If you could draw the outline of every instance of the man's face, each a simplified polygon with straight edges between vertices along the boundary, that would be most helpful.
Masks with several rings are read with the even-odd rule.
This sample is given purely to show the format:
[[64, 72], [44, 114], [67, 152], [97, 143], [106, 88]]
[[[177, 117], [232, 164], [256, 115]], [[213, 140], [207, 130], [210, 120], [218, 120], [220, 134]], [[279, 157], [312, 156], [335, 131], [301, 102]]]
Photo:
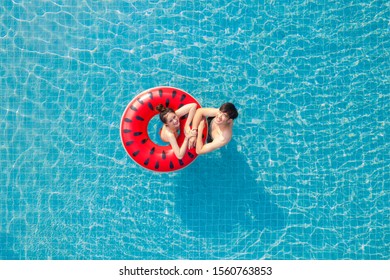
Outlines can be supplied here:
[[215, 118], [215, 122], [218, 124], [223, 124], [227, 123], [230, 119], [227, 113], [226, 113], [219, 111], [216, 116]]

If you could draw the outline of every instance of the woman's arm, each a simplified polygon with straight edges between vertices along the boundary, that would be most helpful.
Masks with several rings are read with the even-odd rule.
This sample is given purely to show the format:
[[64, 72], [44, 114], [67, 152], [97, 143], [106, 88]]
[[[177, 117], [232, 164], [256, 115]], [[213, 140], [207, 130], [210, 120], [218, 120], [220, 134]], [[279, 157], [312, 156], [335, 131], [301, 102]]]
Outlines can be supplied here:
[[[188, 114], [188, 116], [184, 127], [184, 131], [181, 133], [185, 133], [186, 139], [187, 137], [189, 138], [184, 140], [188, 140], [192, 137], [190, 136], [196, 136], [196, 132], [191, 133], [190, 125], [196, 112], [197, 107], [197, 103], [189, 103], [191, 104], [187, 104], [175, 111], [176, 115], [180, 118], [182, 116], [186, 114]], [[188, 147], [188, 149], [192, 148], [194, 145], [192, 142], [190, 145], [188, 141], [184, 143], [183, 142], [183, 146], [185, 143]], [[184, 150], [183, 154], [183, 156], [185, 152]]]
[[168, 140], [173, 150], [175, 155], [179, 160], [183, 158], [187, 149], [189, 137], [185, 136], [184, 140], [181, 147], [178, 145], [176, 137], [172, 134], [170, 133], [169, 137], [168, 135]]
[[189, 114], [188, 115], [184, 128], [185, 128], [185, 133], [187, 133], [187, 135], [190, 131], [190, 124], [192, 121], [196, 111], [197, 105], [196, 103], [189, 103], [191, 104], [187, 104], [175, 111], [176, 114], [179, 118], [185, 115], [185, 114]]
[[190, 125], [193, 120], [194, 116], [196, 112], [197, 106], [195, 103], [191, 103], [193, 104], [189, 104], [187, 105], [191, 105], [189, 110], [187, 119], [185, 125], [185, 132], [188, 134], [190, 131]]
[[[183, 106], [177, 110], [175, 112], [178, 117], [181, 117], [185, 115], [186, 114], [190, 114], [191, 112], [191, 110], [195, 113], [197, 105], [196, 103], [190, 103]], [[193, 116], [192, 114], [191, 121], [192, 121]]]

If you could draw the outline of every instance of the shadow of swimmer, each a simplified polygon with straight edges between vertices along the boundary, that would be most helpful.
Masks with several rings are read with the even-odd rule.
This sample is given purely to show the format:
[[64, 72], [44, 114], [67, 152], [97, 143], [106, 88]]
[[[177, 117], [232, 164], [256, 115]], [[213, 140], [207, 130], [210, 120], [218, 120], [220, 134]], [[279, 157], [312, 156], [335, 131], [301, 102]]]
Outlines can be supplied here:
[[200, 156], [194, 164], [184, 170], [180, 177], [176, 191], [175, 209], [188, 229], [194, 231], [203, 236], [213, 237], [220, 237], [224, 233], [234, 233], [238, 227], [245, 230], [257, 230], [261, 231], [265, 229], [273, 230], [283, 228], [285, 224], [285, 212], [271, 201], [271, 197], [264, 191], [263, 186], [256, 181], [257, 176], [249, 167], [244, 156], [237, 149], [237, 143], [233, 140], [225, 147], [216, 152], [222, 154], [218, 157], [211, 154]]

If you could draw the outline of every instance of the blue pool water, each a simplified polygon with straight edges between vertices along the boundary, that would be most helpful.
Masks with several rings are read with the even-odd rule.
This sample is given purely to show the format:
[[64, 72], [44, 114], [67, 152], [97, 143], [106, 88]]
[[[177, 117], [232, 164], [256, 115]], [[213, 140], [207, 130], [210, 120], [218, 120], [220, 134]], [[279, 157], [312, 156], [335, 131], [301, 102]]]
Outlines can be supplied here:
[[[356, 1], [292, 0], [147, 1], [5, 0], [0, 3], [0, 81], [1, 91], [0, 114], [0, 259], [390, 259], [390, 217], [389, 76], [389, 6], [387, 1], [369, 0]], [[173, 86], [189, 91], [204, 107], [217, 107], [226, 100], [235, 103], [240, 113], [234, 128], [234, 139], [227, 147], [200, 157], [186, 169], [168, 174], [151, 173], [137, 166], [128, 156], [122, 146], [119, 135], [120, 118], [128, 103], [137, 93], [159, 85]]]

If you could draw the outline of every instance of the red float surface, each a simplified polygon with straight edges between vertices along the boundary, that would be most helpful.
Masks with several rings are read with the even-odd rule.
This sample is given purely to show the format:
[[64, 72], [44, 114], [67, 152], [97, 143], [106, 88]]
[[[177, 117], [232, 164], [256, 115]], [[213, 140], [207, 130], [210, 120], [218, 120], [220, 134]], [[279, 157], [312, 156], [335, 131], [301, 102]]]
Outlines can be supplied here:
[[[186, 104], [193, 103], [197, 103], [197, 108], [201, 107], [195, 98], [186, 92], [180, 89], [172, 87], [160, 86], [145, 91], [136, 96], [128, 105], [123, 114], [120, 127], [120, 133], [123, 146], [130, 157], [141, 166], [152, 171], [161, 172], [168, 172], [180, 170], [193, 162], [197, 157], [195, 148], [189, 149], [181, 160], [176, 157], [170, 145], [166, 146], [162, 146], [155, 143], [151, 140], [148, 134], [148, 125], [151, 119], [160, 112], [154, 109], [160, 104], [173, 109], [175, 111]], [[181, 147], [185, 137], [184, 132], [184, 128], [187, 118], [184, 116], [180, 118], [180, 134], [176, 140]], [[207, 135], [207, 125], [203, 132], [203, 142], [205, 142]]]

